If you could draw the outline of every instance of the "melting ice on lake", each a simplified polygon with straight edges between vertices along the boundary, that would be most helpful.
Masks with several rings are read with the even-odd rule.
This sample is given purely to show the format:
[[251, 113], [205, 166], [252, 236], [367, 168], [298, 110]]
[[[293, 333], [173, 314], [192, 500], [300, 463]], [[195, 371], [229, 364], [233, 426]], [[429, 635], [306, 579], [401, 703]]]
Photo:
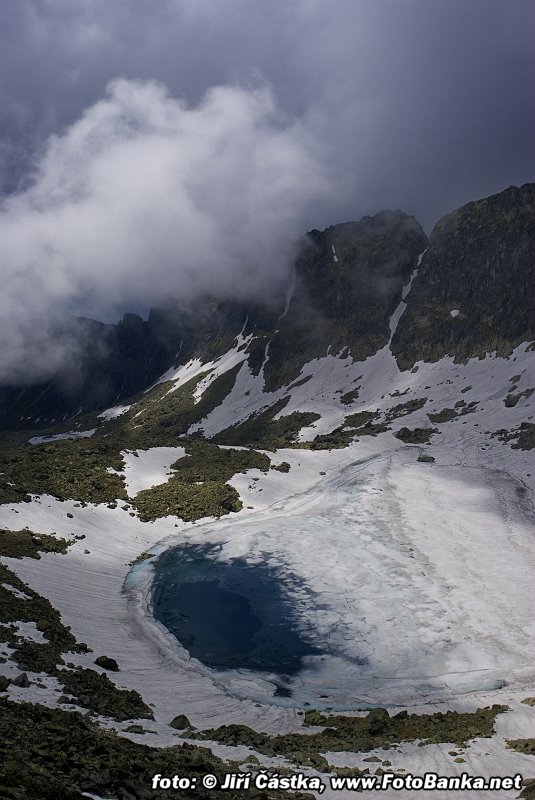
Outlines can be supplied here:
[[[296, 674], [302, 667], [303, 657], [321, 653], [303, 631], [299, 629], [292, 601], [275, 570], [265, 564], [251, 564], [240, 558], [223, 561], [215, 559], [222, 547], [216, 545], [187, 544], [164, 551], [156, 563], [153, 593], [153, 611], [155, 618], [169, 630], [193, 657], [215, 670], [244, 669], [273, 673], [287, 677]], [[281, 682], [276, 690], [276, 696], [283, 696], [290, 693]]]
[[518, 483], [499, 470], [418, 464], [413, 450], [353, 463], [334, 477], [288, 503], [247, 518], [212, 522], [188, 532], [187, 540], [165, 550], [156, 565], [152, 589], [152, 610], [161, 629], [171, 631], [182, 646], [177, 648], [177, 662], [201, 673], [230, 695], [286, 705], [351, 709], [372, 705], [407, 706], [447, 700], [463, 694], [524, 685], [533, 678], [533, 616], [528, 599], [535, 563], [532, 545], [532, 526], [518, 497]]

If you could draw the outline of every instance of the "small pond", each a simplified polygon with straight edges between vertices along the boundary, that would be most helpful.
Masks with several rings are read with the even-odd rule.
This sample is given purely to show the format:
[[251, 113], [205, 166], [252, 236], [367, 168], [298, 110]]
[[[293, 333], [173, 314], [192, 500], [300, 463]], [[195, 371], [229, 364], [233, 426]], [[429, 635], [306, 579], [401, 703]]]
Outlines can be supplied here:
[[156, 561], [152, 600], [154, 617], [169, 630], [191, 655], [209, 667], [216, 670], [245, 669], [287, 676], [295, 675], [301, 668], [303, 657], [321, 653], [310, 642], [298, 625], [296, 610], [286, 587], [275, 569], [263, 563], [249, 564], [245, 559], [218, 560], [221, 545], [187, 544], [165, 550]]

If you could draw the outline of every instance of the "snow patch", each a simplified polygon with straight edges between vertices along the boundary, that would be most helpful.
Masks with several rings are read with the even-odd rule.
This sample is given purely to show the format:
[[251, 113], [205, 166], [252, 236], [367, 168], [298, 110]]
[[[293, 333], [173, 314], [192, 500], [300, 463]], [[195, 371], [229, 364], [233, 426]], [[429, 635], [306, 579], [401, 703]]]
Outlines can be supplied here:
[[108, 409], [99, 414], [98, 413], [98, 417], [106, 421], [109, 421], [125, 414], [132, 406], [130, 405], [119, 405]]
[[172, 475], [171, 465], [186, 454], [184, 447], [156, 447], [148, 450], [138, 450], [134, 452], [123, 452], [122, 454], [125, 464], [124, 470], [119, 472], [113, 471], [124, 478], [128, 496], [132, 498], [140, 491], [167, 482]]
[[24, 592], [15, 587], [10, 584], [6, 583], [2, 583], [1, 586], [12, 594], [19, 599], [27, 600], [31, 600], [31, 597]]
[[16, 635], [40, 644], [48, 642], [48, 640], [44, 637], [42, 632], [37, 629], [35, 622], [31, 621], [25, 622], [19, 621], [15, 623], [17, 630]]
[[74, 440], [84, 438], [88, 438], [94, 435], [97, 428], [83, 431], [72, 431], [59, 434], [38, 436], [32, 437], [27, 441], [31, 445], [35, 445], [62, 440]]

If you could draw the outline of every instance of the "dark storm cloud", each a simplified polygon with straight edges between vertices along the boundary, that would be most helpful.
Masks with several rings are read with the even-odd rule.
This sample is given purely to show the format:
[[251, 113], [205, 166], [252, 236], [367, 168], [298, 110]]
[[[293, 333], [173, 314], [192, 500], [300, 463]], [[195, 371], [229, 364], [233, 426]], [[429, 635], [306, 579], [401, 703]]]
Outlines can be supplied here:
[[280, 105], [290, 113], [302, 116], [323, 145], [338, 184], [335, 194], [318, 206], [315, 227], [387, 206], [401, 206], [417, 214], [427, 228], [453, 205], [534, 177], [535, 80], [535, 4], [530, 0], [304, 0], [300, 1], [198, 0], [20, 0], [0, 5], [2, 89], [0, 111], [4, 164], [10, 164], [10, 185], [26, 176], [28, 150], [40, 146], [47, 135], [76, 120], [84, 108], [98, 100], [112, 78], [156, 79], [166, 85], [171, 93], [196, 102], [210, 86], [239, 82], [244, 87], [259, 76], [270, 83]]
[[162, 295], [215, 290], [265, 293], [272, 278], [279, 280], [291, 261], [292, 240], [304, 230], [358, 217], [389, 206], [414, 213], [428, 230], [439, 216], [464, 202], [534, 178], [534, 72], [535, 4], [530, 0], [259, 0], [19, 0], [0, 4], [0, 186], [8, 196], [0, 212], [1, 321], [12, 333], [0, 369], [8, 372], [22, 355], [28, 360], [28, 328], [32, 320], [82, 307], [97, 315], [113, 304], [159, 301]]

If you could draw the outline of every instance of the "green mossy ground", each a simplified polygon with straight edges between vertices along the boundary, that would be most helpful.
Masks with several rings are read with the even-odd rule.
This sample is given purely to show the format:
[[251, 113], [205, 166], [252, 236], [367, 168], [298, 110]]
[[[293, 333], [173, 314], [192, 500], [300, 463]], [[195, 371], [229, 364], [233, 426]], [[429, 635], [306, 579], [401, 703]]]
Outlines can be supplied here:
[[[46, 600], [29, 587], [4, 565], [0, 563], [0, 640], [8, 643], [15, 651], [12, 657], [21, 669], [26, 669], [37, 672], [53, 672], [58, 664], [63, 664], [62, 654], [69, 652], [88, 652], [87, 645], [77, 642], [69, 627], [62, 624], [59, 612]], [[37, 628], [47, 641], [42, 643], [32, 641], [17, 635], [14, 625], [18, 621], [35, 623]], [[17, 590], [16, 594], [5, 587], [12, 587]]]
[[437, 424], [445, 423], [456, 419], [458, 415], [456, 410], [452, 408], [446, 408], [439, 411], [441, 412], [431, 413], [426, 414], [431, 422]]
[[[105, 797], [134, 798], [141, 800], [167, 800], [170, 796], [169, 790], [152, 790], [152, 777], [156, 774], [167, 776], [179, 775], [197, 778], [197, 786], [193, 790], [171, 791], [172, 796], [194, 800], [228, 800], [229, 792], [202, 788], [202, 776], [214, 773], [221, 784], [230, 766], [213, 755], [207, 749], [186, 744], [165, 748], [154, 748], [133, 742], [101, 728], [81, 714], [25, 703], [19, 704], [0, 697], [0, 784], [4, 800], [82, 800], [83, 792]], [[269, 791], [269, 798], [313, 799], [308, 795]], [[246, 793], [252, 800], [267, 800], [267, 793], [253, 788]]]
[[233, 388], [238, 373], [242, 365], [238, 364], [212, 381], [204, 391], [199, 401], [195, 402], [194, 393], [199, 383], [208, 375], [208, 371], [197, 376], [175, 390], [173, 382], [166, 382], [158, 385], [138, 401], [133, 409], [121, 419], [120, 427], [126, 431], [129, 443], [123, 449], [144, 449], [157, 446], [176, 446], [178, 438], [186, 436], [188, 429], [194, 424], [199, 422], [218, 406]]
[[391, 717], [385, 708], [372, 709], [365, 717], [330, 716], [311, 711], [305, 713], [305, 726], [323, 726], [322, 732], [287, 734], [272, 736], [256, 732], [244, 725], [227, 725], [210, 731], [194, 734], [193, 738], [203, 738], [229, 745], [246, 745], [261, 753], [270, 756], [283, 755], [298, 764], [302, 764], [325, 752], [367, 752], [373, 749], [390, 747], [395, 744], [420, 740], [425, 744], [450, 742], [462, 747], [476, 737], [492, 737], [494, 730], [494, 723], [497, 715], [508, 710], [507, 706], [494, 705], [471, 713], [446, 712], [427, 715], [420, 715], [401, 712]]
[[66, 694], [75, 698], [74, 703], [89, 709], [94, 712], [118, 721], [141, 718], [148, 719], [153, 719], [153, 712], [143, 701], [139, 693], [133, 690], [120, 689], [105, 675], [90, 669], [78, 668], [74, 670], [60, 670], [57, 674], [57, 678], [62, 685]]
[[535, 755], [535, 738], [525, 738], [527, 739], [507, 740], [507, 746], [512, 749], [516, 750], [522, 753], [531, 755]]
[[[81, 502], [107, 503], [112, 508], [116, 500], [128, 500], [123, 478], [108, 469], [120, 471], [124, 468], [123, 451], [135, 451], [157, 446], [185, 446], [189, 455], [174, 465], [178, 472], [168, 482], [139, 493], [131, 505], [138, 510], [141, 520], [148, 521], [171, 513], [189, 521], [206, 516], [217, 516], [242, 509], [239, 494], [226, 483], [235, 473], [255, 468], [266, 471], [270, 465], [269, 457], [251, 451], [223, 450], [201, 438], [185, 436], [190, 426], [200, 421], [232, 390], [240, 364], [212, 382], [205, 390], [199, 402], [195, 403], [194, 392], [207, 373], [200, 374], [174, 391], [172, 382], [156, 385], [152, 390], [138, 397], [133, 407], [122, 416], [104, 423], [93, 415], [77, 420], [81, 430], [98, 426], [94, 437], [75, 440], [64, 440], [21, 447], [19, 440], [13, 439], [0, 455], [0, 503], [27, 501], [32, 494], [50, 494], [61, 500], [72, 499]], [[299, 430], [293, 417], [271, 424], [280, 441], [291, 439]], [[239, 433], [233, 433], [239, 444], [243, 444]]]
[[519, 427], [510, 431], [503, 429], [494, 432], [490, 435], [499, 439], [504, 442], [515, 442], [510, 446], [514, 449], [530, 450], [535, 448], [535, 423], [522, 422]]
[[[44, 672], [56, 677], [64, 687], [65, 692], [74, 697], [73, 701], [97, 713], [119, 720], [141, 717], [152, 718], [152, 712], [137, 692], [119, 689], [108, 677], [93, 670], [78, 668], [74, 670], [58, 669], [58, 665], [64, 665], [63, 655], [67, 653], [90, 653], [88, 646], [78, 642], [69, 628], [62, 623], [59, 612], [44, 598], [31, 589], [4, 565], [0, 563], [0, 641], [6, 642], [14, 651], [12, 658], [20, 669], [36, 672]], [[37, 642], [17, 634], [16, 622], [34, 622], [46, 642]]]
[[439, 412], [426, 414], [431, 422], [437, 424], [445, 423], [458, 418], [458, 417], [473, 413], [477, 410], [478, 402], [474, 401], [468, 404], [463, 400], [456, 402], [454, 408], [447, 408], [443, 409]]
[[535, 800], [535, 779], [524, 779], [523, 783], [524, 787], [521, 792], [519, 796], [523, 800]]
[[340, 400], [344, 405], [351, 405], [359, 396], [359, 392], [360, 386], [357, 387], [341, 395]]
[[347, 416], [344, 421], [343, 424], [329, 433], [317, 436], [309, 446], [312, 450], [338, 449], [346, 447], [359, 437], [368, 435], [375, 436], [390, 429], [387, 425], [376, 421], [380, 416], [379, 411], [362, 411]]
[[222, 449], [210, 441], [191, 441], [186, 444], [187, 455], [178, 460], [172, 465], [172, 469], [177, 470], [177, 477], [184, 483], [193, 483], [201, 481], [220, 481], [225, 482], [237, 473], [242, 473], [250, 469], [258, 469], [266, 473], [270, 466], [270, 460], [268, 456], [255, 450]]
[[[363, 436], [375, 436], [390, 430], [389, 423], [398, 418], [409, 414], [423, 407], [427, 401], [427, 398], [416, 398], [403, 403], [397, 404], [385, 412], [384, 418], [380, 420], [381, 415], [379, 411], [363, 411], [348, 415], [344, 420], [343, 424], [329, 433], [317, 436], [309, 446], [313, 449], [331, 449], [347, 447], [354, 441]], [[409, 430], [404, 427], [404, 431]]]
[[251, 450], [222, 449], [213, 443], [202, 440], [190, 440], [185, 443], [187, 455], [176, 461], [171, 468], [177, 471], [167, 482], [139, 492], [132, 502], [137, 509], [142, 521], [149, 521], [166, 515], [176, 515], [188, 522], [209, 516], [217, 517], [241, 510], [242, 504], [237, 491], [226, 482], [234, 475], [255, 468], [266, 472], [270, 466], [270, 459], [264, 454]]
[[0, 529], [0, 556], [20, 559], [26, 557], [37, 559], [41, 558], [40, 553], [56, 553], [65, 554], [68, 548], [76, 539], [68, 540], [48, 534], [37, 534], [27, 529], [15, 531]]
[[388, 410], [385, 415], [385, 421], [390, 422], [400, 417], [410, 414], [424, 406], [427, 401], [427, 398], [415, 398], [404, 403], [398, 404]]
[[213, 437], [212, 441], [219, 444], [226, 445], [257, 447], [268, 450], [274, 450], [282, 448], [295, 446], [297, 437], [301, 428], [308, 426], [320, 418], [318, 414], [310, 412], [294, 412], [288, 415], [284, 415], [275, 421], [274, 417], [284, 409], [290, 398], [283, 398], [267, 409], [256, 414], [243, 422], [225, 429]]
[[405, 426], [394, 433], [394, 436], [407, 444], [430, 444], [430, 437], [438, 432], [438, 428], [420, 428], [410, 429]]
[[49, 494], [61, 500], [72, 498], [84, 502], [109, 502], [118, 498], [127, 498], [124, 484], [120, 477], [106, 471], [110, 467], [120, 471], [124, 465], [117, 443], [110, 439], [100, 438], [87, 438], [68, 441], [64, 440], [2, 451], [0, 458], [0, 503], [18, 502], [30, 499], [29, 494]]
[[535, 390], [532, 387], [521, 392], [515, 393], [517, 394], [512, 393], [508, 394], [504, 400], [505, 407], [515, 407], [521, 399], [528, 399], [532, 395]]
[[284, 473], [289, 473], [290, 469], [291, 468], [289, 463], [287, 462], [282, 462], [278, 464], [271, 467], [271, 469]]
[[134, 502], [141, 520], [146, 522], [170, 515], [177, 516], [186, 521], [194, 521], [204, 517], [211, 516], [218, 517], [231, 512], [237, 512], [243, 507], [238, 493], [233, 487], [218, 481], [208, 481], [199, 485], [180, 482], [176, 477], [172, 477], [168, 482], [142, 491], [137, 494]]

